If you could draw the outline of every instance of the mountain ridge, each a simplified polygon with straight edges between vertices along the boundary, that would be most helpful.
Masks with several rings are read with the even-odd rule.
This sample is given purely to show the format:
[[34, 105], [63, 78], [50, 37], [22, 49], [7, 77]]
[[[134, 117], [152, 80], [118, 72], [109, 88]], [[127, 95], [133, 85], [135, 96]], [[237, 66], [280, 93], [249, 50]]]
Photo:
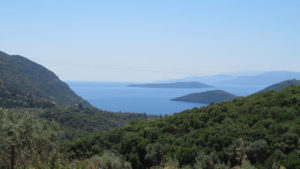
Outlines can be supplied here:
[[220, 74], [208, 76], [194, 76], [177, 79], [166, 80], [158, 81], [156, 82], [176, 82], [197, 81], [214, 85], [216, 86], [222, 84], [228, 84], [249, 85], [270, 85], [289, 79], [300, 79], [300, 72], [284, 71], [266, 71], [266, 72], [250, 75], [244, 74], [246, 75], [242, 75], [242, 73]]

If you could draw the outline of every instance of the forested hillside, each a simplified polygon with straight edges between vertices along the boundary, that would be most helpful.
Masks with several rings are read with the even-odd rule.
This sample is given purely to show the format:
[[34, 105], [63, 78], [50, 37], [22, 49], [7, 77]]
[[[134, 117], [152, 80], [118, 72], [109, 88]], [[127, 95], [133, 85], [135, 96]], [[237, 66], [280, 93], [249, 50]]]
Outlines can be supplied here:
[[[61, 151], [60, 146], [64, 142], [93, 133], [109, 130], [113, 128], [118, 128], [132, 121], [141, 120], [148, 120], [156, 117], [150, 117], [145, 114], [127, 113], [115, 113], [101, 110], [94, 108], [87, 102], [77, 95], [63, 82], [53, 73], [42, 66], [20, 56], [10, 55], [0, 52], [0, 168], [10, 168], [11, 164], [11, 155], [15, 158], [14, 164], [16, 168], [47, 168], [51, 169], [58, 168], [82, 168], [81, 163], [73, 160], [69, 161], [68, 157]], [[14, 155], [12, 155], [12, 147], [14, 147]]]
[[205, 169], [224, 168], [231, 168], [235, 166], [242, 166], [242, 168], [257, 168], [261, 169], [270, 168], [278, 169], [283, 166], [289, 169], [300, 169], [300, 144], [299, 140], [300, 132], [300, 86], [291, 86], [277, 92], [270, 91], [254, 94], [245, 98], [239, 98], [232, 100], [210, 105], [206, 107], [183, 111], [183, 112], [152, 121], [145, 121], [135, 122], [122, 128], [89, 136], [67, 144], [66, 149], [71, 158], [75, 159], [82, 158], [88, 158], [94, 155], [102, 154], [108, 150], [113, 151], [122, 156], [136, 169], [150, 168], [151, 167], [158, 168], [166, 166], [172, 166], [179, 168], [201, 168]]
[[82, 136], [86, 134], [109, 130], [109, 129], [121, 127], [131, 121], [140, 120], [146, 120], [150, 117], [144, 114], [124, 113], [116, 113], [99, 110], [92, 107], [89, 103], [78, 96], [70, 89], [68, 85], [61, 81], [55, 74], [44, 67], [25, 58], [17, 55], [8, 55], [0, 51], [0, 108], [14, 109], [12, 111], [23, 112], [30, 112], [41, 118], [46, 119], [49, 121], [56, 121], [64, 132], [66, 138], [71, 139]]
[[90, 104], [77, 95], [70, 89], [68, 85], [61, 81], [55, 74], [44, 67], [25, 58], [21, 56], [17, 55], [9, 55], [0, 51], [0, 81], [3, 81], [0, 85], [0, 107], [13, 107], [17, 106], [22, 107], [47, 107], [51, 106], [57, 102], [62, 104], [71, 105], [77, 104], [81, 103], [82, 105], [87, 107], [91, 107]]

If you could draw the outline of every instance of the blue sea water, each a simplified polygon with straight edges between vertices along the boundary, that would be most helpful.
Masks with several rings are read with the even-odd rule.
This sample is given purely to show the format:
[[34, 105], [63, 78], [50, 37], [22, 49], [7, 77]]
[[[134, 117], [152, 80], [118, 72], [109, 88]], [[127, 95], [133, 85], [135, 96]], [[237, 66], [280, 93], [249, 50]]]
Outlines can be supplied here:
[[84, 82], [68, 81], [67, 83], [71, 88], [76, 93], [88, 101], [94, 106], [100, 109], [109, 111], [118, 112], [124, 112], [145, 113], [151, 115], [161, 115], [172, 114], [176, 112], [180, 112], [186, 109], [191, 109], [197, 107], [205, 106], [206, 104], [171, 101], [171, 99], [182, 96], [188, 94], [197, 92], [201, 92], [209, 90], [221, 89], [239, 96], [245, 96], [251, 94], [260, 90], [266, 86], [251, 86], [225, 85], [221, 85], [214, 88], [190, 89], [181, 89], [159, 88], [150, 88], [128, 87], [129, 83], [122, 83], [100, 82]]

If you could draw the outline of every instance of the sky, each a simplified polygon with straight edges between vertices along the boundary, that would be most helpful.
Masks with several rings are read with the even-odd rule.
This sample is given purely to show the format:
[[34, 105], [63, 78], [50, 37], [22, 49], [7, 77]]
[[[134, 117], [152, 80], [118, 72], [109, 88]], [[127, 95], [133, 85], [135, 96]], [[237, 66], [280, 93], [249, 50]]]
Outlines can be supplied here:
[[294, 0], [142, 0], [21, 0], [0, 0], [0, 50], [9, 54], [16, 54], [21, 55], [43, 65], [54, 72], [63, 80], [94, 81], [127, 81], [146, 82], [158, 80], [180, 78], [188, 76], [212, 75], [222, 73], [246, 71], [268, 71], [277, 70], [300, 71], [300, 0]]

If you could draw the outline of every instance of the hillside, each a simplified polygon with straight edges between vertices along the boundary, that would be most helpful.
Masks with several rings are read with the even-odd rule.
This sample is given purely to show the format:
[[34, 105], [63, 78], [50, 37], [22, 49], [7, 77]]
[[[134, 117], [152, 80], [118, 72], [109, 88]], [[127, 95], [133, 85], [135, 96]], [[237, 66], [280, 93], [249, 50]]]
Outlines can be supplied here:
[[33, 107], [31, 106], [45, 107], [52, 106], [52, 104], [60, 103], [66, 105], [72, 105], [80, 103], [84, 106], [91, 107], [90, 104], [77, 95], [70, 89], [68, 85], [61, 81], [55, 74], [44, 67], [25, 58], [21, 56], [17, 55], [9, 55], [0, 51], [0, 81], [3, 81], [0, 85], [0, 107], [13, 107], [17, 105], [21, 107]]
[[193, 102], [209, 104], [212, 103], [216, 103], [227, 100], [232, 100], [238, 96], [236, 96], [234, 95], [224, 91], [220, 90], [214, 90], [210, 91], [207, 91], [199, 93], [194, 93], [172, 99], [172, 101], [178, 101]]
[[269, 90], [277, 91], [282, 89], [291, 85], [300, 85], [300, 81], [298, 80], [288, 80], [278, 83], [272, 85], [262, 90], [265, 91], [271, 91]]
[[131, 164], [134, 169], [138, 169], [149, 168], [154, 166], [161, 167], [171, 164], [178, 168], [201, 168], [205, 169], [222, 168], [226, 169], [239, 165], [246, 165], [250, 168], [273, 168], [278, 169], [283, 166], [289, 169], [300, 169], [300, 146], [299, 142], [300, 132], [300, 86], [290, 86], [277, 92], [271, 91], [263, 92], [254, 94], [245, 98], [241, 97], [233, 100], [210, 105], [205, 107], [188, 110], [152, 121], [145, 121], [135, 122], [119, 129], [97, 134], [72, 142], [65, 146], [66, 150], [73, 159], [80, 158], [88, 158], [94, 155], [101, 154], [106, 150], [114, 151], [122, 156]]
[[138, 84], [132, 84], [128, 86], [131, 87], [135, 87], [152, 88], [207, 88], [214, 87], [212, 86], [198, 82], [176, 82], [174, 83], [154, 83]]
[[29, 112], [34, 114], [38, 117], [46, 120], [50, 122], [54, 121], [59, 124], [67, 139], [71, 139], [95, 132], [104, 131], [114, 128], [118, 128], [132, 121], [141, 120], [146, 120], [154, 118], [144, 114], [128, 113], [116, 113], [99, 110], [90, 106], [90, 104], [77, 95], [63, 82], [52, 72], [40, 65], [20, 56], [10, 55], [0, 52], [0, 109], [5, 108], [21, 113]]

